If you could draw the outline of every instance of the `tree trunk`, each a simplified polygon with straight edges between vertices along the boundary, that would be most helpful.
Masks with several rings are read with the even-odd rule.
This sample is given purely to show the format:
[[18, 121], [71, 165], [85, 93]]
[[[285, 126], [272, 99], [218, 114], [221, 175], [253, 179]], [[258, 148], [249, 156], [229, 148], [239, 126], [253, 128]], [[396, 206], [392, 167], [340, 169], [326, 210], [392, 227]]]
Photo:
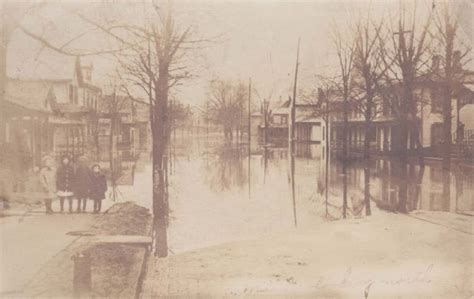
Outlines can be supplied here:
[[402, 118], [401, 123], [400, 121], [398, 133], [397, 135], [398, 145], [397, 151], [399, 155], [399, 159], [401, 163], [407, 163], [407, 158], [408, 158], [407, 154], [408, 136], [408, 126], [406, 118]]
[[343, 128], [342, 137], [343, 141], [342, 148], [342, 158], [344, 165], [347, 158], [348, 150], [347, 152], [348, 142], [348, 102], [347, 97], [344, 98], [343, 117]]
[[365, 129], [364, 148], [364, 159], [368, 160], [370, 157], [370, 140], [369, 135], [370, 137], [370, 131], [371, 127], [370, 118], [368, 120], [366, 117], [365, 125]]
[[[443, 159], [442, 165], [444, 170], [448, 171], [450, 170], [451, 150], [451, 142], [452, 138], [451, 129], [451, 121], [452, 117], [451, 104], [451, 91], [449, 86], [445, 86], [443, 93], [443, 130], [444, 140], [442, 153]], [[445, 85], [450, 85], [447, 81]]]
[[371, 215], [370, 196], [370, 163], [369, 159], [365, 159], [364, 172], [364, 199], [366, 216], [370, 216]]
[[418, 160], [420, 167], [424, 167], [424, 159], [423, 146], [420, 139], [420, 130], [419, 126], [417, 122], [414, 123], [413, 128], [412, 134], [414, 134], [415, 138], [415, 142], [417, 157], [418, 155]]
[[154, 122], [152, 123], [153, 139], [153, 205], [155, 240], [155, 254], [159, 257], [166, 257], [168, 254], [167, 231], [167, 224], [168, 212], [166, 196], [165, 179], [164, 167], [163, 162], [164, 154], [167, 148], [170, 135], [170, 130], [168, 116], [168, 88], [169, 82], [167, 68], [160, 67], [158, 80], [155, 92], [156, 98], [153, 113]]
[[402, 213], [406, 213], [407, 211], [407, 206], [408, 188], [407, 167], [407, 166], [406, 162], [402, 162], [398, 163], [395, 163], [397, 169], [396, 173], [398, 177], [399, 185], [399, 197], [397, 211]]
[[343, 164], [342, 168], [343, 182], [343, 218], [345, 219], [347, 215], [347, 167], [346, 165], [347, 161], [345, 158], [342, 162]]
[[165, 193], [165, 184], [163, 167], [163, 156], [159, 149], [160, 140], [159, 136], [154, 136], [153, 143], [153, 199], [154, 231], [155, 255], [159, 257], [166, 257], [168, 253], [166, 216]]
[[451, 182], [450, 176], [451, 176], [450, 172], [448, 171], [443, 171], [443, 188], [442, 192], [443, 196], [443, 211], [449, 211], [450, 209], [450, 202], [451, 186], [450, 182]]
[[445, 25], [445, 50], [444, 57], [445, 55], [444, 68], [445, 76], [442, 89], [443, 100], [443, 104], [442, 108], [443, 112], [443, 130], [444, 136], [443, 153], [443, 161], [442, 166], [445, 171], [450, 171], [451, 149], [451, 144], [452, 140], [451, 127], [452, 114], [451, 99], [453, 92], [453, 85], [455, 69], [453, 58], [454, 50], [454, 40], [456, 33], [456, 25], [452, 24], [447, 17]]
[[115, 111], [112, 111], [111, 116], [110, 132], [109, 139], [109, 164], [111, 176], [112, 194], [112, 200], [116, 202], [116, 190], [117, 170], [115, 158], [116, 150], [116, 115]]

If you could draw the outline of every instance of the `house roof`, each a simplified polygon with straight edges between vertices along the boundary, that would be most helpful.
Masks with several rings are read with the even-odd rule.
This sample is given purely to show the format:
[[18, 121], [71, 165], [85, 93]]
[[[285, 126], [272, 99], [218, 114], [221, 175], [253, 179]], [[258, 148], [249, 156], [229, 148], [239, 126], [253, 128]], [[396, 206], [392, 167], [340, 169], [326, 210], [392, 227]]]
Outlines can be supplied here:
[[56, 108], [60, 111], [64, 113], [82, 113], [87, 112], [90, 110], [86, 107], [80, 106], [74, 104], [68, 103], [59, 103], [61, 104], [56, 104]]
[[148, 122], [150, 118], [150, 113], [149, 106], [148, 104], [140, 103], [137, 102], [136, 105], [136, 121], [143, 122]]
[[78, 120], [67, 118], [55, 116], [51, 116], [50, 118], [49, 116], [49, 122], [50, 124], [63, 125], [84, 125], [87, 123], [83, 120]]
[[9, 75], [15, 77], [26, 79], [31, 79], [56, 80], [69, 79], [73, 78], [76, 64], [76, 57], [61, 54], [47, 48], [42, 51], [42, 55], [33, 56], [20, 60], [15, 60], [9, 67]]
[[282, 114], [286, 114], [286, 116], [289, 112], [289, 108], [285, 107], [277, 107], [279, 108], [272, 109], [272, 114], [277, 114], [281, 115]]
[[[134, 109], [133, 103], [134, 105], [134, 103], [129, 97], [125, 96], [117, 95], [115, 99], [116, 101], [116, 105], [119, 106], [119, 112], [128, 113], [132, 113]], [[113, 95], [104, 95], [98, 102], [98, 111], [102, 113], [110, 113], [111, 106], [113, 102]]]
[[46, 49], [44, 51], [48, 52], [47, 55], [36, 57], [29, 59], [25, 59], [21, 61], [16, 61], [14, 65], [9, 66], [8, 72], [10, 76], [22, 80], [35, 80], [48, 81], [54, 83], [66, 83], [72, 81], [72, 80], [76, 74], [80, 86], [98, 91], [102, 89], [90, 83], [85, 82], [81, 66], [89, 66], [91, 62], [84, 63], [80, 57], [68, 56]]
[[28, 109], [45, 112], [51, 111], [51, 106], [55, 100], [55, 96], [50, 83], [46, 81], [30, 80], [26, 80], [8, 79], [6, 86], [6, 99], [7, 101], [18, 105]]
[[317, 111], [316, 111], [314, 106], [309, 105], [305, 106], [296, 106], [295, 113], [295, 122], [304, 123], [310, 123], [323, 122], [323, 119], [317, 115]]

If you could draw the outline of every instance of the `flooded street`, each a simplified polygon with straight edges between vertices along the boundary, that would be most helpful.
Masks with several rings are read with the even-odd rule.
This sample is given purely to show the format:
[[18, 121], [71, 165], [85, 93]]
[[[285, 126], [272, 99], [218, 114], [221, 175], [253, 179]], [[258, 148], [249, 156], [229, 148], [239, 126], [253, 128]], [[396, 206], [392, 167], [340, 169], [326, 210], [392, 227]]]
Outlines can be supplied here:
[[474, 70], [471, 45], [473, 0], [286, 1], [282, 0], [212, 1], [155, 0], [151, 1], [21, 1], [0, 0], [0, 237], [3, 246], [0, 257], [0, 298], [276, 298], [473, 298], [474, 184]]
[[[328, 189], [326, 193], [326, 161], [319, 145], [299, 144], [296, 149], [293, 175], [287, 148], [262, 147], [253, 143], [250, 154], [247, 145], [226, 144], [220, 136], [179, 136], [174, 141], [169, 154], [168, 169], [169, 215], [168, 238], [170, 253], [176, 253], [233, 241], [256, 239], [299, 230], [303, 231], [315, 229], [324, 222], [344, 219], [369, 217], [377, 214], [396, 213], [406, 213], [416, 210], [442, 211], [463, 214], [474, 210], [474, 201], [472, 197], [473, 183], [471, 169], [457, 168], [450, 174], [450, 185], [445, 183], [439, 164], [428, 163], [424, 168], [414, 165], [408, 167], [409, 180], [402, 180], [398, 174], [397, 163], [380, 159], [373, 159], [370, 163], [370, 184], [365, 184], [364, 163], [355, 161], [347, 166], [347, 177], [345, 189], [341, 162], [335, 159], [328, 162]], [[149, 162], [139, 162], [133, 187], [121, 186], [120, 190], [128, 197], [133, 196], [141, 205], [151, 208], [151, 166]], [[407, 199], [400, 198], [400, 185], [406, 182]], [[366, 187], [370, 200], [365, 202]], [[347, 197], [344, 201], [344, 189]]]

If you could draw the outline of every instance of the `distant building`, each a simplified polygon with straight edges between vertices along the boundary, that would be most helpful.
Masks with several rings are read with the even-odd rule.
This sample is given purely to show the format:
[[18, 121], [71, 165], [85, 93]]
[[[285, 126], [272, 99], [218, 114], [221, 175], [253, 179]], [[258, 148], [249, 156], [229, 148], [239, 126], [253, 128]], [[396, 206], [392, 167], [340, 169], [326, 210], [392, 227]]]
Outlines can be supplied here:
[[[97, 106], [97, 102], [101, 96], [101, 89], [91, 83], [92, 65], [83, 66], [79, 57], [75, 58], [69, 58], [62, 68], [68, 71], [63, 74], [64, 78], [28, 79], [9, 79], [7, 86], [7, 104], [12, 110], [7, 125], [7, 135], [14, 136], [20, 127], [28, 137], [30, 150], [34, 158], [34, 165], [39, 164], [40, 156], [47, 153], [57, 157], [66, 154], [76, 157], [84, 154], [93, 144], [92, 132]], [[31, 124], [13, 122], [20, 118], [32, 118], [43, 124], [37, 123], [33, 128]], [[17, 108], [22, 107], [22, 112]]]
[[[56, 102], [56, 98], [51, 84], [47, 82], [9, 79], [6, 85], [5, 110], [6, 122], [5, 126], [6, 148], [9, 153], [16, 156], [21, 159], [22, 167], [41, 166], [41, 157], [53, 151], [54, 141], [53, 139], [54, 127], [50, 122], [50, 118]], [[9, 162], [15, 163], [12, 159], [9, 159]], [[17, 167], [20, 165], [11, 165]]]
[[53, 148], [56, 155], [68, 154], [75, 157], [85, 154], [90, 149], [94, 147], [93, 129], [95, 125], [96, 119], [95, 115], [102, 92], [100, 88], [92, 84], [92, 65], [83, 66], [78, 56], [71, 67], [70, 75], [62, 79], [47, 81], [52, 84], [53, 90], [56, 97], [56, 105], [49, 123], [54, 124], [54, 143]]
[[272, 109], [269, 112], [267, 124], [266, 133], [267, 142], [278, 145], [287, 145], [288, 141], [289, 116], [289, 112], [288, 108], [285, 102]]
[[257, 140], [255, 139], [262, 135], [261, 130], [262, 127], [263, 129], [264, 122], [262, 113], [259, 111], [251, 113], [251, 136], [253, 140]]
[[97, 137], [99, 144], [99, 155], [100, 161], [109, 161], [111, 152], [113, 150], [114, 158], [123, 161], [133, 161], [137, 158], [140, 141], [140, 137], [137, 122], [137, 112], [136, 103], [131, 100], [128, 96], [116, 95], [106, 95], [101, 98], [98, 107], [98, 124]]
[[300, 148], [301, 153], [296, 152], [300, 156], [315, 158], [320, 158], [324, 159], [327, 154], [327, 147], [326, 140], [329, 130], [325, 120], [318, 115], [319, 113], [318, 105], [314, 104], [297, 104], [295, 107], [295, 139], [298, 144], [306, 144], [306, 146], [297, 146], [297, 152]]
[[[307, 153], [297, 153], [299, 156], [324, 157], [327, 151], [325, 141], [327, 137], [326, 131], [327, 127], [326, 122], [323, 118], [319, 117], [319, 108], [317, 104], [309, 104], [297, 104], [295, 107], [295, 141], [299, 144], [297, 149], [304, 151], [308, 149]], [[260, 132], [260, 140], [271, 144], [288, 146], [289, 137], [290, 119], [290, 101], [279, 104], [274, 109], [268, 109], [267, 115], [267, 122], [265, 123], [264, 113], [256, 113], [252, 114], [252, 119], [253, 127], [258, 125], [258, 132]]]
[[138, 152], [146, 152], [150, 150], [152, 142], [151, 141], [150, 113], [150, 106], [146, 104], [137, 102], [135, 106], [135, 117], [134, 119], [136, 131], [136, 136], [138, 140]]
[[[151, 148], [151, 138], [150, 115], [149, 105], [143, 102], [133, 101], [130, 97], [121, 95], [104, 95], [99, 102], [97, 114], [98, 116], [98, 124], [97, 137], [99, 144], [99, 157], [101, 162], [108, 162], [110, 159], [111, 141], [116, 152], [114, 154], [118, 164], [128, 161], [135, 161], [141, 152], [148, 152]], [[114, 132], [111, 136], [112, 124], [114, 124]]]
[[[415, 94], [417, 106], [416, 117], [408, 121], [411, 128], [419, 128], [415, 130], [408, 130], [408, 150], [415, 150], [419, 141], [420, 146], [425, 149], [435, 149], [444, 142], [442, 106], [442, 94], [440, 76], [438, 57], [433, 57], [433, 67], [432, 72], [415, 80]], [[400, 133], [399, 120], [391, 104], [386, 100], [379, 100], [378, 106], [373, 109], [379, 113], [373, 115], [370, 124], [370, 134], [366, 136], [365, 120], [360, 110], [353, 104], [349, 104], [347, 139], [349, 151], [361, 151], [364, 146], [365, 139], [369, 138], [371, 152], [384, 153], [395, 152], [399, 150], [399, 144], [394, 142]], [[468, 130], [464, 130], [464, 125], [460, 117], [460, 111], [467, 105], [474, 103], [474, 93], [470, 86], [474, 81], [474, 73], [467, 71], [463, 71], [465, 79], [463, 83], [456, 87], [455, 94], [451, 101], [452, 113], [452, 122], [451, 126], [452, 138], [451, 143], [456, 143], [464, 137], [459, 137], [459, 133], [465, 134], [469, 138]], [[333, 128], [331, 136], [331, 149], [341, 149], [344, 124], [342, 115], [343, 105], [342, 99], [337, 98], [331, 102], [335, 112], [331, 113], [331, 124]], [[397, 92], [398, 85], [394, 85], [391, 92]]]

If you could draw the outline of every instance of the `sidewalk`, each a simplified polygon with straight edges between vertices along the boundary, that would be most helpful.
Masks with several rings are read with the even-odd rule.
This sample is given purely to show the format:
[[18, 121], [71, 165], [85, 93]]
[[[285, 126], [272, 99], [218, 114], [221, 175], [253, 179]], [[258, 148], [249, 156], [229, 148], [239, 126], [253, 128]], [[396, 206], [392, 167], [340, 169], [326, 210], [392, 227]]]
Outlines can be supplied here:
[[[299, 232], [263, 239], [237, 242], [191, 251], [161, 259], [151, 259], [141, 298], [157, 298], [162, 296], [186, 298], [199, 297], [242, 297], [249, 298], [267, 296], [273, 297], [348, 298], [471, 298], [473, 278], [472, 265], [473, 235], [403, 215], [385, 213], [362, 219], [323, 223], [312, 231]], [[465, 221], [473, 223], [471, 217]]]
[[[92, 200], [88, 204], [87, 213], [76, 214], [62, 213], [55, 213], [51, 215], [45, 215], [43, 206], [37, 207], [30, 211], [12, 211], [5, 213], [10, 217], [0, 217], [0, 240], [1, 244], [0, 267], [0, 297], [4, 297], [17, 296], [28, 282], [38, 273], [45, 264], [75, 241], [79, 237], [66, 234], [69, 232], [79, 231], [88, 229], [100, 215], [90, 213], [92, 206]], [[53, 201], [53, 211], [59, 211], [59, 201]], [[113, 202], [106, 200], [103, 204], [104, 212]], [[65, 203], [65, 208], [67, 211], [67, 203]]]

